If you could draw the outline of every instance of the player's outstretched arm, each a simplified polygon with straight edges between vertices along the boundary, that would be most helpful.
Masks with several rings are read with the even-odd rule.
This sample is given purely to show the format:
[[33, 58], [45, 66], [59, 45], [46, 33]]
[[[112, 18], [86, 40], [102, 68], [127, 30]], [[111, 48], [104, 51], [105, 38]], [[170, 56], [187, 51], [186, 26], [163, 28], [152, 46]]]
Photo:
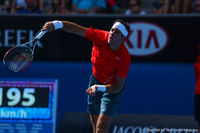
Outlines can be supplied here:
[[73, 33], [84, 37], [86, 35], [88, 28], [84, 27], [72, 22], [66, 21], [62, 21], [63, 25], [62, 31], [63, 30], [67, 32]]
[[68, 21], [61, 21], [55, 20], [57, 21], [50, 21], [45, 23], [41, 30], [41, 31], [48, 30], [46, 31], [50, 32], [54, 30], [61, 29], [67, 32], [76, 34], [80, 36], [84, 36], [83, 37], [86, 35], [88, 28], [84, 27], [72, 22]]

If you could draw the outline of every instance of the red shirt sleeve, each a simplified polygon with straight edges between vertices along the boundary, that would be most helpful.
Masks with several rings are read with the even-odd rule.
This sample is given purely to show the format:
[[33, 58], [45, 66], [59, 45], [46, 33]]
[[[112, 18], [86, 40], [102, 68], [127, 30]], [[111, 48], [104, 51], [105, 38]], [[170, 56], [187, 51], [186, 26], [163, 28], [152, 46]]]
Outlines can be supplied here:
[[92, 41], [94, 45], [101, 45], [107, 43], [109, 32], [107, 31], [103, 31], [98, 29], [94, 29], [91, 27], [89, 28], [88, 29], [88, 30], [85, 36], [87, 38]]

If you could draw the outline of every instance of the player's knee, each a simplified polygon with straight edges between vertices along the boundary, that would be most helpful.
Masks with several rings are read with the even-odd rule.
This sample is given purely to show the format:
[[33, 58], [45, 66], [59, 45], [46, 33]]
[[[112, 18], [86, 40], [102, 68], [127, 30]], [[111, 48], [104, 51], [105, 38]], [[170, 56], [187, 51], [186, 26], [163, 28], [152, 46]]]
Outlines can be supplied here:
[[93, 125], [96, 126], [97, 120], [98, 119], [92, 118], [90, 120]]

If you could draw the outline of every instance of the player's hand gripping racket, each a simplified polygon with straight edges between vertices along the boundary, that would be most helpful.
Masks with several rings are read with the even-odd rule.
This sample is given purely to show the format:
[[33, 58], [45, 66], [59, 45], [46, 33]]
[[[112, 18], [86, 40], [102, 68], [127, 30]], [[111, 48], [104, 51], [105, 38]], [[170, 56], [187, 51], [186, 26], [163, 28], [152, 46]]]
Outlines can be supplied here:
[[[34, 54], [34, 50], [37, 42], [47, 31], [41, 31], [34, 40], [31, 41], [23, 44], [17, 45], [8, 50], [4, 56], [3, 61], [4, 66], [10, 71], [13, 72], [19, 72], [25, 69], [29, 66], [33, 59]], [[31, 43], [34, 43], [32, 50], [29, 46], [26, 46]]]

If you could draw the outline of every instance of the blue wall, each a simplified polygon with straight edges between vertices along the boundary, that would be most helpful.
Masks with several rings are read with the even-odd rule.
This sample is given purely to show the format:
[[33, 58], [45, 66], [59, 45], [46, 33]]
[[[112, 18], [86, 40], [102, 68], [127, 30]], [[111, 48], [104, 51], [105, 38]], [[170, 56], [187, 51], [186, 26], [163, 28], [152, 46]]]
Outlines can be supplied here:
[[[178, 115], [193, 115], [193, 104], [195, 84], [196, 82], [194, 76], [194, 68], [192, 63], [184, 64], [186, 63], [132, 63], [131, 66], [130, 71], [128, 75], [126, 84], [127, 84], [125, 96], [118, 113], [148, 114], [155, 114]], [[87, 88], [90, 75], [91, 74], [92, 66], [90, 62], [32, 62], [32, 64], [25, 70], [19, 73], [14, 73], [7, 71], [0, 63], [0, 78], [57, 78], [59, 81], [57, 119], [57, 129], [59, 125], [65, 112], [86, 112], [87, 108], [87, 96], [85, 92]]]

